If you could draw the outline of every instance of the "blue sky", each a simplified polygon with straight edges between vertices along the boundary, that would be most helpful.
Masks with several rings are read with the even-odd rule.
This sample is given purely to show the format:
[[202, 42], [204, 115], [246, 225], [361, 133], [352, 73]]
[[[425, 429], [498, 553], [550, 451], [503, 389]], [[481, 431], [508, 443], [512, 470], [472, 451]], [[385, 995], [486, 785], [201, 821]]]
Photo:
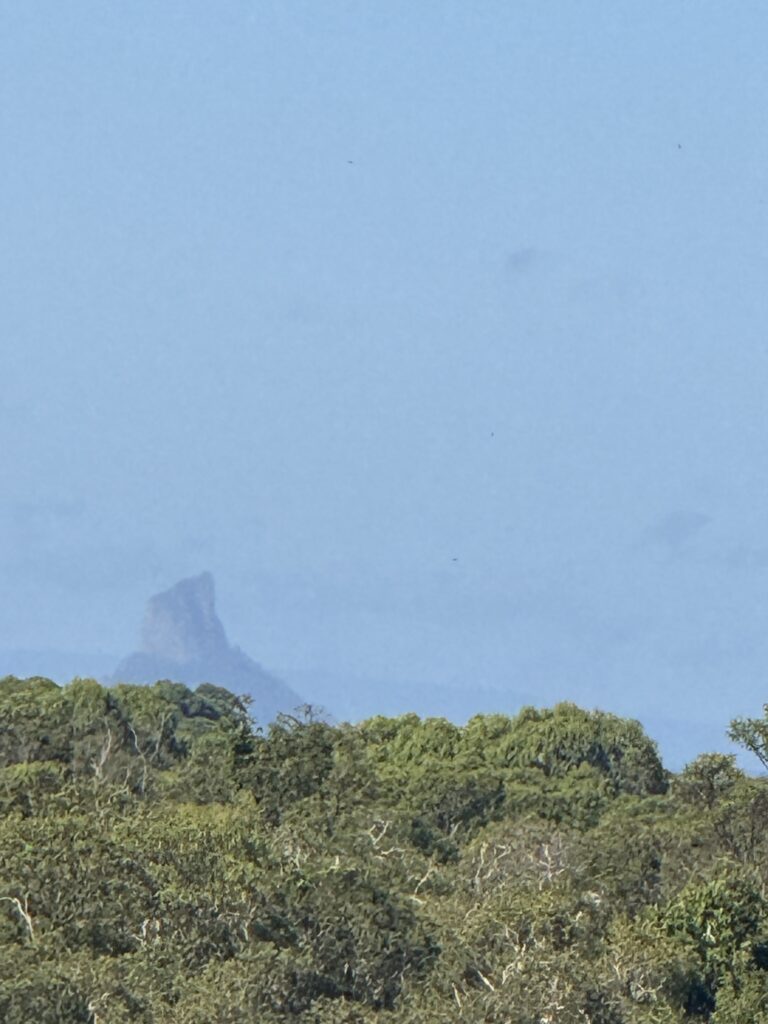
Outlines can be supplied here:
[[147, 595], [203, 568], [215, 572], [222, 616], [233, 638], [269, 667], [356, 677], [563, 697], [624, 711], [723, 721], [768, 699], [768, 422], [764, 412], [768, 373], [768, 67], [764, 58], [768, 8], [756, 2], [423, 3], [91, 2], [0, 4], [0, 471], [0, 566], [7, 596], [0, 612], [0, 648], [127, 651]]

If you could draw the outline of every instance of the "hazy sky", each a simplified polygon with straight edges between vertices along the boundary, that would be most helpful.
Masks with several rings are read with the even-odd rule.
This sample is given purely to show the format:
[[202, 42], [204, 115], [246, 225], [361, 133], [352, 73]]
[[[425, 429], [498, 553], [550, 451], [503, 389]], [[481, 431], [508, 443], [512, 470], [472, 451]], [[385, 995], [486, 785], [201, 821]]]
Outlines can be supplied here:
[[209, 568], [217, 578], [220, 611], [232, 637], [267, 666], [555, 694], [620, 710], [653, 705], [672, 714], [758, 713], [768, 694], [768, 99], [768, 8], [764, 1], [662, 0], [350, 2], [0, 0], [0, 561], [3, 583], [0, 646], [125, 652], [133, 646], [145, 598], [183, 576]]

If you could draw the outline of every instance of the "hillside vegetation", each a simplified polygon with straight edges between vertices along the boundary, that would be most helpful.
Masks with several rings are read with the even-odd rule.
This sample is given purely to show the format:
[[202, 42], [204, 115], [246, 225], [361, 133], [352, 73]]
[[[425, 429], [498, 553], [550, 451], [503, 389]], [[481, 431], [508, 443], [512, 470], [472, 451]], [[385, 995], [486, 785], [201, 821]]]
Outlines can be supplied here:
[[[81, 678], [62, 688], [44, 678], [0, 680], [0, 1020], [12, 1024], [265, 1024], [293, 1020], [314, 1024], [683, 1024], [768, 1024], [768, 789], [764, 780], [743, 774], [730, 756], [705, 753], [675, 777], [664, 771], [654, 745], [638, 723], [563, 703], [550, 710], [523, 709], [516, 717], [478, 716], [462, 727], [413, 715], [332, 727], [305, 709], [260, 731], [241, 700], [214, 685], [103, 686]], [[765, 759], [768, 719], [733, 722], [732, 736]]]

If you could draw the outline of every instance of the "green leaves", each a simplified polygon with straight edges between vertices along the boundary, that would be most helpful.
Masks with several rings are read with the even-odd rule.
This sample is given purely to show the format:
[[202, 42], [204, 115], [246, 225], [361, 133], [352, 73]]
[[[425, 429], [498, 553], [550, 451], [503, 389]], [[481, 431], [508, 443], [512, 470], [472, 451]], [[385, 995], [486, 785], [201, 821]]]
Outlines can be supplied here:
[[522, 769], [535, 768], [548, 777], [563, 777], [577, 767], [589, 766], [605, 778], [614, 793], [628, 793], [639, 795], [662, 793], [666, 788], [666, 778], [654, 743], [648, 739], [639, 723], [598, 711], [589, 712], [567, 702], [548, 709], [524, 708], [512, 722], [510, 730], [496, 746], [492, 756], [501, 757], [507, 766]]
[[410, 715], [335, 727], [311, 714], [282, 718], [264, 734], [253, 727], [246, 702], [214, 686], [103, 687], [89, 679], [59, 687], [47, 680], [0, 681], [0, 1019], [12, 1022], [142, 1024], [374, 1024], [436, 1024], [454, 1020], [474, 1024], [680, 1024], [696, 1020], [719, 1024], [768, 1024], [767, 784], [742, 773], [729, 755], [705, 754], [670, 781], [639, 723], [565, 704], [549, 710], [525, 709], [517, 716], [476, 716], [465, 726]]
[[738, 717], [732, 720], [728, 733], [729, 738], [745, 748], [758, 758], [763, 768], [768, 769], [768, 703], [763, 706], [764, 713], [762, 719]]

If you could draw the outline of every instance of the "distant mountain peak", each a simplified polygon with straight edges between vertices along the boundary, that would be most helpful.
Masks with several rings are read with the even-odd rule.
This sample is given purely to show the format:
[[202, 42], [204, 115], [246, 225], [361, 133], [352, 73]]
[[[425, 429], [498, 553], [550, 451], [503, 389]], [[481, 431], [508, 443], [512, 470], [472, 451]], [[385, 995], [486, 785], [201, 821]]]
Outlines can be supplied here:
[[213, 659], [228, 655], [231, 650], [224, 628], [215, 610], [215, 584], [211, 572], [204, 572], [199, 575], [181, 580], [169, 589], [153, 596], [148, 603], [141, 631], [142, 649], [144, 653], [183, 663]]
[[214, 579], [209, 571], [181, 580], [171, 587], [149, 599], [141, 628], [141, 649], [129, 655], [119, 663], [112, 677], [114, 682], [151, 683], [161, 679], [171, 679], [191, 686], [205, 682], [217, 684], [240, 694], [246, 693], [253, 698], [253, 711], [258, 721], [267, 722], [281, 712], [291, 712], [306, 701], [279, 679], [271, 675], [239, 648], [230, 644], [223, 625], [216, 612]]

